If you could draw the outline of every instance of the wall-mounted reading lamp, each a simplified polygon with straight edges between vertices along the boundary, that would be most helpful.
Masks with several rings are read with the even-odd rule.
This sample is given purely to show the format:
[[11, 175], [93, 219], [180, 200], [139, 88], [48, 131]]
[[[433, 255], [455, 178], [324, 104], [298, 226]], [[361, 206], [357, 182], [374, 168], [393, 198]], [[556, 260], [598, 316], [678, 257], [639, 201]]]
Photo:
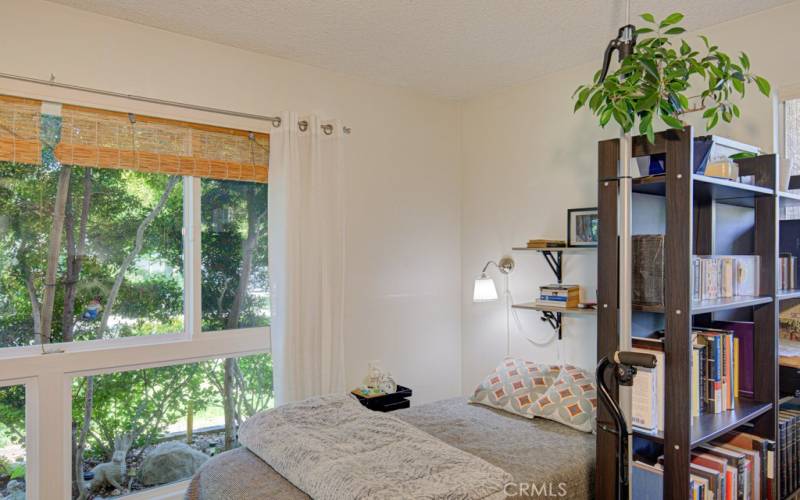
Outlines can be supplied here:
[[510, 308], [508, 280], [510, 273], [514, 270], [515, 264], [514, 260], [508, 256], [504, 256], [498, 262], [490, 261], [486, 263], [479, 277], [475, 279], [473, 293], [473, 302], [485, 302], [494, 301], [498, 299], [497, 289], [493, 278], [488, 276], [487, 271], [490, 265], [494, 265], [504, 276], [505, 280], [505, 288], [504, 292], [506, 312], [507, 355], [510, 355]]

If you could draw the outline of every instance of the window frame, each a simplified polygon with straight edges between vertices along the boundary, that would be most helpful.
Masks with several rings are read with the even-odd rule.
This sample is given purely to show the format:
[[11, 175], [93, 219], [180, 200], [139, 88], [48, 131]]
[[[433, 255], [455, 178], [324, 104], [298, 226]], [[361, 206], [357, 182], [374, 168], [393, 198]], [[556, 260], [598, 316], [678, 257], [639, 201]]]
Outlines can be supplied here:
[[[228, 330], [202, 331], [201, 268], [201, 178], [185, 176], [183, 182], [184, 327], [182, 332], [147, 336], [47, 344], [43, 353], [41, 345], [0, 348], [0, 386], [25, 384], [26, 394], [26, 492], [28, 500], [71, 498], [71, 475], [72, 379], [76, 377], [150, 368], [271, 352], [270, 326]], [[123, 111], [242, 129], [264, 129], [264, 123], [240, 118], [223, 117], [212, 113], [174, 109], [167, 106], [134, 102], [126, 99], [92, 95], [100, 100], [88, 101], [76, 91], [48, 88], [42, 89], [40, 85], [0, 81], [0, 93], [119, 111]], [[129, 494], [125, 499], [182, 498], [189, 480]]]

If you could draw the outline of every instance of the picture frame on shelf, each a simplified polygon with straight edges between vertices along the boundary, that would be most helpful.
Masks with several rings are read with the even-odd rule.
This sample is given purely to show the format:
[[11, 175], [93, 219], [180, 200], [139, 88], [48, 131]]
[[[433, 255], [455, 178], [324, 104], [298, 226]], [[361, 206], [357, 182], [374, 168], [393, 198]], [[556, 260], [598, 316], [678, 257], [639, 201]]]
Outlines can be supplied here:
[[598, 227], [599, 220], [597, 207], [589, 207], [585, 208], [575, 208], [567, 210], [567, 247], [597, 247], [599, 234]]

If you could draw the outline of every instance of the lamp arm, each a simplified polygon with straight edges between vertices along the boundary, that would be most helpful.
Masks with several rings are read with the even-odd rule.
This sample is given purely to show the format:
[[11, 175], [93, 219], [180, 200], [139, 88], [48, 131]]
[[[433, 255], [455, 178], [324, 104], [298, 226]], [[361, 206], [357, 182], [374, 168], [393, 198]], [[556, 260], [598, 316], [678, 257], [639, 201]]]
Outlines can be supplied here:
[[490, 265], [493, 265], [499, 269], [501, 269], [500, 268], [496, 262], [491, 260], [486, 263], [481, 272], [485, 274], [487, 270]]

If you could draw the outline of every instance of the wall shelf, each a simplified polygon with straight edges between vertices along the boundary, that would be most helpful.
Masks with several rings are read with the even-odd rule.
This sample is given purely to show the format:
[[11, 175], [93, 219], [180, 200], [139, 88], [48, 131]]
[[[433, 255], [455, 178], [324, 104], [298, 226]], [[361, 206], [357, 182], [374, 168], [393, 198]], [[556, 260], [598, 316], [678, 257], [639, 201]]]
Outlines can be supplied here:
[[[512, 308], [531, 310], [535, 310], [541, 312], [541, 320], [548, 322], [558, 335], [558, 340], [562, 340], [562, 314], [567, 314], [571, 313], [580, 314], [594, 314], [596, 309], [569, 308], [564, 308], [540, 305], [535, 302], [512, 304]], [[534, 251], [540, 253], [544, 258], [554, 275], [558, 284], [562, 284], [563, 270], [563, 253], [580, 253], [590, 250], [596, 249], [596, 247], [557, 247], [541, 248], [513, 247], [512, 251]]]

